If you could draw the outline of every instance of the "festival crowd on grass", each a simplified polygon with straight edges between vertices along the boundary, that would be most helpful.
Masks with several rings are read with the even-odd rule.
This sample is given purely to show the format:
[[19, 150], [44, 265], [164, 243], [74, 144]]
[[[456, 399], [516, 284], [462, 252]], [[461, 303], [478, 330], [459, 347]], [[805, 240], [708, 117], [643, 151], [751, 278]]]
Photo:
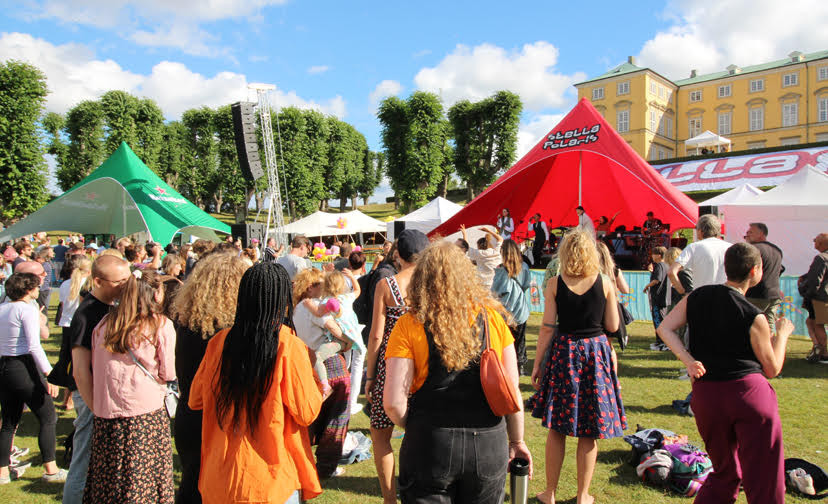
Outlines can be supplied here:
[[[187, 245], [136, 244], [126, 237], [102, 247], [71, 236], [54, 246], [44, 232], [2, 247], [3, 302], [0, 306], [0, 485], [15, 483], [31, 465], [13, 441], [20, 422], [39, 422], [38, 440], [44, 481], [62, 486], [64, 503], [304, 502], [323, 492], [320, 481], [343, 474], [341, 459], [351, 414], [367, 413], [377, 476], [384, 503], [503, 503], [508, 466], [515, 459], [525, 459], [531, 476], [533, 457], [545, 457], [545, 485], [537, 500], [554, 503], [568, 438], [576, 437], [577, 503], [588, 504], [600, 439], [623, 436], [627, 426], [614, 346], [626, 344], [626, 314], [617, 294], [630, 289], [590, 220], [564, 234], [546, 271], [544, 314], [533, 362], [525, 351], [530, 265], [511, 236], [515, 226], [505, 211], [497, 226], [470, 247], [465, 228], [459, 241], [430, 240], [421, 232], [408, 229], [386, 244], [367, 273], [365, 252], [343, 244], [338, 261], [314, 268], [308, 257], [313, 245], [305, 236], [295, 236], [285, 251], [271, 239], [265, 244], [199, 240]], [[793, 323], [779, 314], [783, 251], [768, 241], [769, 229], [759, 221], [750, 225], [743, 244], [722, 241], [718, 218], [706, 214], [698, 219], [695, 241], [682, 250], [653, 247], [647, 287], [656, 334], [652, 350], [670, 350], [683, 363], [692, 386], [691, 408], [713, 468], [696, 492], [696, 503], [733, 503], [742, 487], [750, 504], [785, 502], [783, 434], [775, 394], [768, 380], [781, 372]], [[799, 283], [808, 313], [807, 326], [814, 346], [807, 360], [828, 363], [828, 232], [815, 236], [816, 258]], [[56, 398], [60, 407], [76, 411], [68, 471], [56, 465]], [[519, 376], [530, 375], [535, 395], [504, 408], [490, 390], [519, 398]], [[41, 345], [53, 323], [63, 330], [58, 362], [51, 363]], [[546, 446], [526, 446], [524, 420], [539, 421], [548, 431]], [[54, 277], [60, 303], [55, 320], [46, 320]], [[181, 480], [176, 489], [173, 477], [173, 441], [181, 461]], [[406, 429], [398, 455], [390, 445], [395, 426]], [[548, 236], [536, 219], [529, 225]]]

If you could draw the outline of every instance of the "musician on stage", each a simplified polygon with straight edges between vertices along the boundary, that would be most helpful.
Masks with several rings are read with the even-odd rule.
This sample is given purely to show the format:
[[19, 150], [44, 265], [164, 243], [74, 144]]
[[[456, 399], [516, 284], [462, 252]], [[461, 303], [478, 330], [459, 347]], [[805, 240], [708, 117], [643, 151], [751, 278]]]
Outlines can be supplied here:
[[534, 231], [534, 240], [532, 249], [533, 267], [537, 269], [542, 267], [541, 262], [544, 246], [549, 237], [549, 233], [547, 225], [541, 218], [540, 213], [537, 213], [530, 218], [528, 226], [528, 230], [530, 234]]
[[601, 216], [596, 227], [596, 231], [598, 238], [603, 237], [610, 232], [612, 225], [617, 217], [621, 213], [618, 211], [609, 219], [605, 216]]
[[643, 223], [642, 228], [642, 233], [646, 236], [660, 235], [662, 232], [664, 226], [662, 221], [654, 217], [654, 213], [650, 210], [647, 214], [647, 220]]
[[595, 226], [591, 218], [585, 211], [584, 207], [580, 206], [576, 206], [576, 213], [578, 216], [579, 221], [578, 223], [578, 227], [591, 234], [594, 239], [595, 235]]
[[651, 259], [653, 248], [663, 245], [663, 241], [662, 234], [666, 228], [660, 219], [654, 218], [654, 212], [650, 211], [646, 213], [647, 219], [642, 226], [642, 232], [644, 240], [640, 258], [643, 267], [647, 265]]
[[514, 225], [514, 221], [511, 217], [508, 208], [503, 208], [501, 215], [498, 219], [497, 224], [497, 230], [499, 235], [505, 240], [510, 238], [515, 229]]

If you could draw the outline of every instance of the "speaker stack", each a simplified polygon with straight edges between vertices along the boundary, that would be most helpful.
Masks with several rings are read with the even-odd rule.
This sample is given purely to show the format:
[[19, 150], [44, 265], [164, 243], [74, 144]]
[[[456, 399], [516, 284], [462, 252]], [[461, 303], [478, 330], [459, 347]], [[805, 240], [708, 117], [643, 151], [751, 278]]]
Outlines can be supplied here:
[[250, 246], [252, 239], [256, 238], [263, 247], [265, 243], [266, 227], [265, 223], [248, 223], [244, 224], [231, 224], [231, 233], [234, 239], [241, 238], [243, 244], [246, 247]]
[[262, 165], [259, 153], [258, 141], [256, 133], [255, 114], [254, 108], [255, 104], [251, 102], [239, 102], [231, 105], [235, 140], [240, 167], [243, 175], [247, 180], [252, 182], [260, 178], [265, 175]]

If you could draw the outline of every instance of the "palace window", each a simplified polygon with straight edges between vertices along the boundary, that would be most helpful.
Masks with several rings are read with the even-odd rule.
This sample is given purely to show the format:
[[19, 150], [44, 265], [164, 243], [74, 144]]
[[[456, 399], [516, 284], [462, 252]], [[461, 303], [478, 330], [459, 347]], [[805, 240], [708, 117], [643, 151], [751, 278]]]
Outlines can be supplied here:
[[629, 110], [623, 110], [617, 112], [617, 128], [616, 128], [619, 133], [628, 132], [629, 130]]
[[597, 87], [599, 88], [594, 88], [592, 91], [592, 100], [599, 100], [604, 98], [604, 88], [602, 87]]
[[828, 66], [823, 66], [825, 67], [820, 67], [818, 70], [818, 80], [820, 81], [824, 80], [828, 80]]
[[798, 85], [798, 73], [792, 73], [788, 74], [783, 74], [783, 87], [795, 86]]
[[764, 109], [761, 105], [750, 109], [749, 112], [749, 121], [750, 131], [758, 131], [764, 129]]
[[698, 135], [702, 132], [702, 117], [697, 117], [695, 118], [690, 118], [689, 120], [688, 133], [690, 139]]
[[798, 103], [782, 103], [782, 126], [785, 127], [794, 126], [798, 124]]
[[628, 81], [625, 81], [617, 83], [617, 95], [625, 95], [630, 93], [630, 82]]
[[697, 90], [695, 91], [691, 91], [689, 95], [689, 100], [691, 103], [696, 102], [698, 102], [702, 100], [702, 92], [701, 90]]
[[731, 95], [732, 90], [731, 88], [731, 84], [726, 84], [728, 85], [723, 85], [718, 87], [718, 96], [719, 98], [723, 98], [730, 97]]
[[820, 97], [818, 100], [818, 122], [828, 122], [828, 97]]
[[729, 110], [728, 112], [723, 112], [718, 115], [718, 135], [727, 135], [731, 134], [732, 114]]
[[750, 92], [759, 92], [764, 90], [764, 79], [755, 79], [750, 81]]

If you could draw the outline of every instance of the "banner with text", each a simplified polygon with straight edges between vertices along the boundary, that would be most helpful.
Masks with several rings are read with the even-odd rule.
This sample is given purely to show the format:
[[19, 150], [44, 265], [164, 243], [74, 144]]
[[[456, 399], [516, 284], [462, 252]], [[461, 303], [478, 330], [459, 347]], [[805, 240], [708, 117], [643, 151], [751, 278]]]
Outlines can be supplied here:
[[663, 165], [652, 166], [664, 177], [683, 192], [693, 191], [730, 189], [745, 183], [749, 183], [757, 187], [779, 185], [808, 164], [824, 172], [828, 171], [828, 146], [820, 147], [714, 159], [708, 159]]

